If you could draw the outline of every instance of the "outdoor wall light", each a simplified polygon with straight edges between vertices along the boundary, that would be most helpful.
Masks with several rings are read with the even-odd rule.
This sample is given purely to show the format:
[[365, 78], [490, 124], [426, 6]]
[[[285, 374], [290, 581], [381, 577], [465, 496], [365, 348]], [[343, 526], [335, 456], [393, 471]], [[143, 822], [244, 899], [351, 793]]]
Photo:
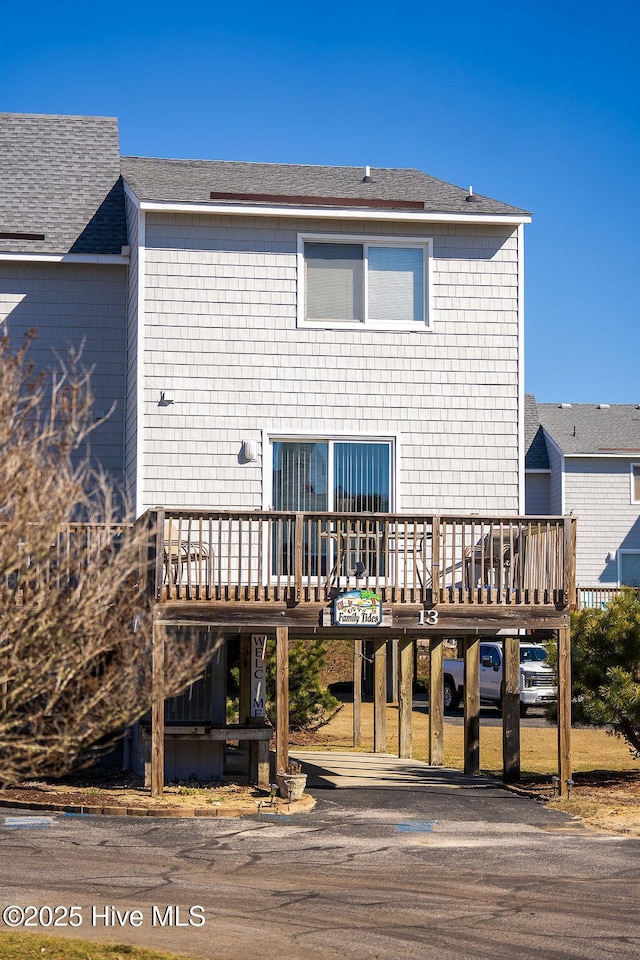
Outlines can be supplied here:
[[254, 462], [257, 458], [257, 445], [255, 440], [246, 439], [242, 441], [241, 451], [243, 462]]
[[616, 561], [617, 555], [617, 551], [615, 550], [609, 550], [606, 557], [606, 562], [608, 563], [612, 563]]

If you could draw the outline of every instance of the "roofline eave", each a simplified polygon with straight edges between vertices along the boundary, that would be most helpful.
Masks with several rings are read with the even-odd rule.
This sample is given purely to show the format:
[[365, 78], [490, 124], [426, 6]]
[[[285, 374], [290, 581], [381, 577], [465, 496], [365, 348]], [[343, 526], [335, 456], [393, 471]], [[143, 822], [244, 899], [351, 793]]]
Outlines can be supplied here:
[[415, 222], [454, 222], [477, 224], [488, 223], [515, 226], [532, 222], [531, 214], [481, 214], [422, 211], [418, 212], [402, 210], [378, 210], [366, 208], [294, 206], [293, 204], [208, 203], [185, 201], [160, 201], [140, 199], [125, 180], [125, 191], [143, 212], [188, 213], [210, 214], [214, 215], [292, 217], [299, 218], [346, 219]]

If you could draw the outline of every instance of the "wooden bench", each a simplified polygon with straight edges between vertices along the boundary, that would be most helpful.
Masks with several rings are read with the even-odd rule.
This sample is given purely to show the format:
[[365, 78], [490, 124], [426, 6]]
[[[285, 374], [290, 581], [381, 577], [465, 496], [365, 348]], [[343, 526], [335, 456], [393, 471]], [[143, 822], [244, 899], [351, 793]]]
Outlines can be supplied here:
[[[195, 723], [191, 721], [174, 721], [164, 726], [165, 737], [175, 739], [183, 738], [194, 741], [209, 741], [228, 742], [236, 740], [249, 742], [249, 768], [248, 772], [249, 782], [265, 788], [269, 787], [270, 780], [269, 769], [269, 742], [274, 735], [273, 726], [262, 724], [229, 724]], [[147, 719], [140, 722], [143, 741], [150, 751], [151, 737], [151, 723]]]

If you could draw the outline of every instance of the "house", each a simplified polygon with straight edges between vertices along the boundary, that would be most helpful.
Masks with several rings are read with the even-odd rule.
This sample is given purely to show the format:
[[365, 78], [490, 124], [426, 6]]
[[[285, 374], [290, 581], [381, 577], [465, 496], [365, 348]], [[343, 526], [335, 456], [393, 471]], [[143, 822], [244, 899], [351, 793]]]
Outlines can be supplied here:
[[605, 598], [605, 589], [623, 586], [640, 586], [640, 404], [616, 404], [537, 403], [532, 395], [526, 395], [527, 450], [526, 457], [526, 513], [531, 515], [572, 514], [578, 518], [576, 569], [577, 582], [582, 591], [598, 600]]
[[[431, 637], [431, 671], [437, 689], [443, 638], [467, 634], [470, 723], [466, 767], [478, 768], [477, 710], [474, 673], [480, 630], [556, 629], [567, 639], [573, 525], [560, 516], [543, 530], [518, 519], [524, 510], [523, 232], [530, 213], [412, 170], [119, 157], [117, 123], [110, 118], [1, 115], [0, 148], [9, 161], [0, 186], [0, 319], [12, 338], [37, 325], [37, 360], [46, 364], [68, 343], [84, 342], [84, 360], [94, 366], [97, 416], [115, 404], [115, 413], [95, 434], [93, 453], [123, 483], [139, 517], [149, 515], [158, 529], [155, 593], [161, 627], [209, 629], [221, 638], [212, 672], [220, 679], [230, 638], [240, 638], [242, 663], [250, 662], [245, 640], [260, 650], [264, 634], [276, 635], [282, 679], [289, 625], [302, 637], [328, 634], [339, 625], [329, 603], [350, 590], [379, 597], [359, 637], [376, 637], [376, 667], [387, 646], [396, 652], [401, 678], [403, 756], [411, 749], [407, 650], [418, 635]], [[442, 730], [435, 707], [431, 757], [442, 756]], [[384, 749], [384, 712], [377, 700], [376, 749]], [[201, 701], [216, 705], [215, 723], [224, 723], [224, 697], [219, 693]], [[279, 763], [286, 752], [286, 720], [279, 713]], [[176, 724], [195, 719], [184, 705], [171, 707]]]
[[[34, 358], [52, 364], [55, 351], [84, 342], [84, 361], [92, 367], [98, 413], [116, 407], [94, 442], [95, 457], [125, 483], [139, 514], [158, 503], [195, 507], [340, 509], [355, 505], [401, 510], [517, 513], [523, 509], [522, 232], [528, 213], [410, 170], [349, 168], [119, 157], [117, 123], [110, 118], [12, 115], [0, 115], [3, 175], [0, 187], [0, 319], [15, 338], [31, 326], [39, 329]], [[359, 474], [358, 488], [346, 489], [345, 477]]]

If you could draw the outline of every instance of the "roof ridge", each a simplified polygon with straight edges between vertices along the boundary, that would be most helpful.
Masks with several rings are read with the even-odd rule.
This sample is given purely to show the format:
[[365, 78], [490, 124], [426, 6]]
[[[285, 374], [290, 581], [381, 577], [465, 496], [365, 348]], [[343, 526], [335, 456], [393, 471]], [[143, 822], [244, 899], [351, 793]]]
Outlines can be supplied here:
[[92, 120], [117, 122], [118, 118], [114, 116], [102, 115], [79, 115], [57, 114], [23, 113], [5, 112], [0, 112], [0, 118], [32, 119], [51, 120], [68, 120], [81, 121]]
[[[243, 165], [281, 167], [303, 167], [313, 169], [329, 169], [364, 170], [365, 165], [326, 164], [300, 163], [269, 161], [226, 160], [207, 158], [181, 158], [155, 157], [131, 154], [121, 155], [121, 160], [149, 160], [154, 162], [181, 163], [197, 163], [226, 164], [239, 166]], [[426, 177], [431, 177], [416, 167], [384, 167], [370, 165], [371, 170], [388, 171], [403, 171], [417, 173]], [[447, 181], [438, 181], [444, 183]]]

